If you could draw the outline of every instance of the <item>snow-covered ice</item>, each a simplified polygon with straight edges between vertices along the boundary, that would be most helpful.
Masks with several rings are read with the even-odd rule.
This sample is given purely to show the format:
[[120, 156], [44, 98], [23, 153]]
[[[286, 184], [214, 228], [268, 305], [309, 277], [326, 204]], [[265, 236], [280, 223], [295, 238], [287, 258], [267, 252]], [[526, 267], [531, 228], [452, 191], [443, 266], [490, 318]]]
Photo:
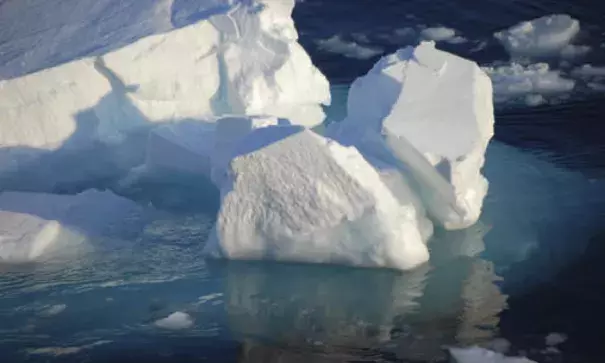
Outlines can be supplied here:
[[347, 119], [330, 127], [327, 135], [347, 144], [357, 146], [366, 158], [379, 160], [401, 170], [404, 174], [413, 176], [429, 214], [442, 225], [449, 229], [465, 228], [477, 221], [487, 189], [487, 182], [480, 171], [483, 164], [486, 147], [493, 134], [494, 123], [491, 81], [475, 63], [436, 49], [433, 42], [424, 42], [415, 48], [408, 47], [381, 59], [368, 73], [354, 82], [349, 93]]
[[128, 221], [140, 214], [142, 210], [138, 205], [131, 201], [107, 191], [89, 190], [77, 195], [61, 195], [36, 193], [4, 192], [0, 194], [0, 262], [11, 263], [31, 262], [41, 259], [62, 246], [82, 243], [91, 238], [105, 236], [117, 233], [123, 228], [129, 229]]
[[449, 348], [449, 352], [456, 363], [537, 363], [524, 357], [507, 357], [500, 353], [477, 347], [472, 347], [468, 348]]
[[580, 24], [578, 20], [564, 14], [553, 14], [529, 21], [522, 22], [508, 29], [497, 32], [494, 35], [502, 44], [513, 58], [524, 57], [534, 58], [535, 57], [541, 57], [558, 56], [564, 48], [570, 44], [570, 43], [580, 30]]
[[155, 326], [163, 329], [174, 330], [180, 330], [187, 329], [193, 326], [194, 322], [193, 318], [190, 315], [183, 312], [174, 312], [167, 317], [156, 321], [154, 323]]
[[363, 60], [372, 58], [384, 53], [384, 50], [378, 47], [372, 47], [359, 44], [354, 41], [348, 41], [339, 35], [335, 35], [329, 38], [317, 41], [318, 47], [321, 50], [328, 52], [340, 54], [349, 58], [363, 59]]
[[348, 148], [305, 129], [294, 126], [271, 126], [254, 130], [242, 141], [229, 165], [227, 177], [221, 188], [222, 204], [214, 230], [205, 247], [206, 254], [213, 257], [250, 260], [271, 260], [322, 263], [333, 263], [367, 267], [382, 267], [406, 270], [416, 267], [428, 260], [428, 251], [421, 230], [423, 216], [418, 213], [410, 194], [406, 203], [401, 197], [395, 198], [376, 171], [355, 148]]
[[200, 120], [227, 114], [268, 114], [289, 119], [291, 123], [312, 127], [321, 123], [325, 117], [320, 104], [330, 104], [329, 84], [297, 41], [297, 36], [291, 16], [295, 1], [231, 2], [221, 1], [207, 1], [214, 10], [206, 18], [185, 27], [140, 39], [131, 44], [95, 57], [76, 60], [18, 78], [0, 81], [0, 176], [8, 170], [14, 170], [45, 153], [68, 149], [76, 153], [98, 143], [112, 145], [125, 141], [130, 133], [152, 127], [155, 123]]

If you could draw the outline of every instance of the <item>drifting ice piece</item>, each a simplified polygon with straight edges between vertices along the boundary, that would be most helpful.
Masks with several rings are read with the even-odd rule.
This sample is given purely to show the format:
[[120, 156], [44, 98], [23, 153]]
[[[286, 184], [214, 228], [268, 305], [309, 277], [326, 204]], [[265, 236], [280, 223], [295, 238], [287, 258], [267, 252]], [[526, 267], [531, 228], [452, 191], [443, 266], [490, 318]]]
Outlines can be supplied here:
[[491, 81], [476, 64], [434, 48], [434, 42], [424, 42], [415, 48], [408, 47], [381, 59], [367, 75], [356, 80], [350, 89], [348, 103], [348, 118], [328, 131], [329, 136], [345, 143], [358, 146], [367, 158], [389, 164], [415, 179], [419, 191], [430, 215], [448, 229], [466, 228], [478, 220], [487, 190], [487, 181], [480, 173], [484, 160], [484, 153], [493, 134], [493, 114]]
[[490, 77], [493, 83], [494, 94], [496, 102], [504, 102], [531, 95], [555, 96], [571, 92], [575, 86], [575, 81], [561, 77], [561, 71], [557, 70], [551, 70], [547, 63], [541, 63], [531, 64], [525, 67], [517, 62], [510, 65], [505, 65], [494, 67], [484, 67], [483, 69]]
[[125, 220], [139, 213], [142, 209], [135, 203], [109, 192], [90, 190], [77, 195], [64, 195], [6, 192], [0, 194], [0, 262], [15, 263], [34, 261], [41, 258], [50, 250], [56, 248], [58, 243], [65, 244], [82, 242], [88, 238], [102, 236], [116, 231], [115, 227]]
[[537, 363], [524, 357], [507, 357], [502, 354], [477, 347], [470, 348], [450, 348], [449, 350], [452, 357], [456, 363]]
[[522, 22], [508, 29], [493, 34], [502, 44], [512, 57], [545, 57], [557, 55], [567, 46], [580, 30], [580, 25], [578, 20], [574, 19], [568, 15], [558, 14], [541, 17], [530, 21]]
[[353, 148], [348, 148], [300, 127], [288, 126], [270, 126], [253, 131], [242, 141], [234, 159], [230, 162], [226, 180], [221, 187], [222, 203], [215, 229], [205, 247], [207, 255], [235, 259], [261, 260], [266, 259], [287, 261], [342, 264], [369, 267], [384, 267], [405, 270], [413, 268], [428, 260], [428, 251], [419, 229], [419, 221], [423, 216], [418, 215], [412, 201], [405, 204], [397, 200], [383, 183], [375, 169]]

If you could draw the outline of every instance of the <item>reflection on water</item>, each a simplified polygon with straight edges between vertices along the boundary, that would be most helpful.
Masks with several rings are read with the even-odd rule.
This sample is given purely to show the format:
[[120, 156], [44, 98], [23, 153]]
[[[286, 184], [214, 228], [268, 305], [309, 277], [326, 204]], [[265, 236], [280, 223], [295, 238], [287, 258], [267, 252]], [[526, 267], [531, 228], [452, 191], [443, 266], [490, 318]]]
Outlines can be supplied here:
[[[132, 351], [135, 356], [146, 350], [132, 347], [164, 345], [163, 351], [186, 350], [196, 357], [210, 351], [213, 344], [240, 343], [239, 361], [332, 361], [392, 359], [429, 360], [444, 358], [443, 346], [484, 343], [499, 335], [499, 314], [506, 308], [509, 297], [527, 290], [537, 278], [547, 279], [563, 266], [574, 261], [603, 216], [605, 190], [602, 181], [589, 180], [579, 173], [559, 168], [537, 157], [495, 142], [489, 148], [486, 172], [491, 184], [482, 219], [477, 225], [462, 231], [436, 231], [430, 243], [431, 259], [428, 264], [412, 272], [291, 264], [224, 262], [207, 264], [200, 254], [214, 218], [206, 213], [162, 214], [149, 223], [136, 240], [92, 241], [93, 251], [75, 260], [51, 260], [47, 263], [4, 270], [0, 276], [0, 352], [19, 360], [34, 348], [41, 361], [48, 361], [49, 351], [91, 356]], [[176, 311], [188, 313], [196, 324], [190, 329], [179, 331], [163, 331], [152, 324]], [[54, 348], [89, 347], [79, 354], [76, 349]], [[107, 344], [90, 346], [97, 341], [113, 341]], [[188, 341], [185, 347], [176, 341]], [[60, 311], [51, 316], [47, 311]]]

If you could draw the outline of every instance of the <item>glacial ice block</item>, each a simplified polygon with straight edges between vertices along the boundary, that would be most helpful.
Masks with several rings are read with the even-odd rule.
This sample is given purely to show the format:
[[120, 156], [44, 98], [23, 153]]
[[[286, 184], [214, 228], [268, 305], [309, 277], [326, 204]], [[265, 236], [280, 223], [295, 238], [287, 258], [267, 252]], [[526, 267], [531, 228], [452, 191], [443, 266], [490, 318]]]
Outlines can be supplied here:
[[227, 177], [221, 188], [222, 204], [214, 230], [205, 247], [206, 255], [220, 258], [342, 264], [367, 267], [382, 267], [406, 270], [416, 267], [429, 259], [428, 251], [419, 229], [419, 222], [424, 216], [418, 214], [412, 202], [404, 203], [394, 197], [375, 170], [355, 148], [348, 148], [300, 127], [292, 126], [270, 126], [254, 130], [242, 141], [229, 165]]
[[209, 10], [199, 22], [175, 30], [139, 39], [130, 44], [95, 57], [79, 59], [18, 78], [0, 81], [0, 176], [7, 170], [18, 170], [22, 164], [50, 151], [70, 149], [76, 152], [96, 143], [114, 145], [126, 142], [132, 133], [148, 129], [161, 122], [202, 121], [224, 115], [266, 114], [289, 119], [292, 123], [314, 126], [323, 122], [324, 116], [321, 106], [330, 102], [329, 84], [297, 41], [297, 34], [291, 18], [294, 0], [277, 1], [249, 1], [203, 0]]
[[7, 263], [16, 263], [36, 261], [45, 257], [48, 252], [55, 250], [59, 247], [82, 242], [90, 238], [112, 235], [116, 233], [121, 233], [121, 228], [125, 226], [125, 221], [135, 217], [143, 209], [131, 201], [106, 191], [89, 190], [77, 195], [63, 195], [36, 193], [6, 192], [0, 193], [0, 262]]
[[494, 33], [495, 38], [499, 40], [508, 52], [513, 58], [524, 57], [534, 58], [541, 57], [558, 56], [565, 47], [569, 45], [573, 38], [577, 35], [580, 30], [580, 25], [579, 21], [565, 14], [555, 14], [528, 21], [522, 22], [508, 29]]
[[394, 166], [406, 175], [412, 177], [430, 215], [447, 229], [467, 228], [478, 220], [488, 185], [487, 181], [481, 174], [486, 148], [492, 136], [494, 123], [491, 81], [475, 63], [436, 49], [433, 42], [424, 42], [415, 48], [408, 47], [381, 59], [368, 74], [356, 80], [350, 88], [348, 103], [347, 118], [329, 130], [327, 135], [345, 143], [358, 146], [367, 158]]

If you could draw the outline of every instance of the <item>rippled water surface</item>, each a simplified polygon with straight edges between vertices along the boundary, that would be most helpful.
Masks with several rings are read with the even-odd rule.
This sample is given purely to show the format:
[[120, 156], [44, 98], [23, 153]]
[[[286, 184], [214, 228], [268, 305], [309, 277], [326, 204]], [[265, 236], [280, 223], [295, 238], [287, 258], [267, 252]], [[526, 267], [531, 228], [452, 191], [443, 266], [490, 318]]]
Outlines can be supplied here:
[[[443, 346], [485, 343], [503, 335], [515, 348], [545, 359], [543, 337], [556, 331], [570, 335], [559, 357], [565, 361], [599, 362], [598, 345], [605, 337], [592, 327], [605, 325], [602, 260], [604, 252], [605, 188], [604, 95], [597, 93], [578, 99], [535, 107], [497, 107], [496, 136], [488, 151], [485, 173], [491, 183], [481, 222], [467, 230], [454, 232], [437, 231], [431, 243], [431, 263], [410, 273], [326, 266], [211, 262], [201, 258], [201, 249], [213, 223], [215, 208], [191, 204], [190, 189], [145, 185], [135, 196], [170, 208], [152, 217], [138, 237], [121, 240], [99, 240], [41, 264], [16, 267], [0, 266], [0, 362], [32, 361], [97, 362], [131, 358], [152, 361], [340, 362], [345, 361], [436, 361], [446, 358]], [[463, 44], [444, 44], [440, 47], [485, 64], [509, 60], [505, 52], [492, 38], [492, 32], [524, 20], [551, 13], [567, 13], [581, 20], [583, 41], [595, 50], [585, 62], [598, 63], [602, 58], [605, 16], [595, 1], [503, 1], [306, 0], [298, 4], [294, 15], [303, 43], [317, 65], [332, 79], [335, 103], [327, 113], [337, 121], [345, 113], [346, 84], [369, 69], [380, 55], [362, 60], [322, 49], [320, 40], [337, 35], [387, 53], [408, 42], [396, 29], [441, 25], [453, 28], [469, 40]], [[111, 42], [120, 30], [144, 19], [151, 4], [85, 7], [74, 0], [58, 0], [54, 6], [65, 10], [40, 19], [49, 3], [41, 0], [0, 0], [0, 75], [5, 79], [81, 56], [110, 49], [130, 39]], [[87, 46], [69, 46], [74, 32], [91, 13], [98, 18], [115, 17]], [[182, 26], [201, 16], [195, 1], [175, 0], [167, 9], [172, 24]], [[156, 328], [154, 322], [176, 311], [186, 312], [195, 320], [192, 329], [171, 332]], [[141, 27], [135, 38], [154, 32], [157, 26]], [[57, 29], [54, 46], [46, 29]], [[35, 45], [44, 51], [29, 51]]]

